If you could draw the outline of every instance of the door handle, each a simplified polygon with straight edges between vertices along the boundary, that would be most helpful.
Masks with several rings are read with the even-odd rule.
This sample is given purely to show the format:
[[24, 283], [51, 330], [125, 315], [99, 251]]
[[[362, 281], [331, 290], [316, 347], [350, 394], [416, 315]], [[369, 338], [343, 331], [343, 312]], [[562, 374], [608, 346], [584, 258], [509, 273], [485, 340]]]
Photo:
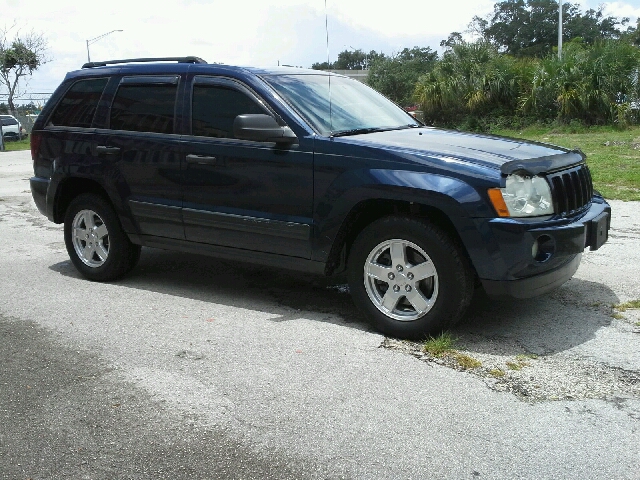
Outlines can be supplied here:
[[106, 146], [102, 145], [98, 145], [97, 147], [96, 145], [96, 153], [100, 155], [103, 154], [116, 154], [120, 152], [120, 148], [118, 147]]
[[191, 154], [186, 155], [186, 162], [190, 164], [215, 165], [217, 161], [216, 157], [212, 156], [199, 155]]

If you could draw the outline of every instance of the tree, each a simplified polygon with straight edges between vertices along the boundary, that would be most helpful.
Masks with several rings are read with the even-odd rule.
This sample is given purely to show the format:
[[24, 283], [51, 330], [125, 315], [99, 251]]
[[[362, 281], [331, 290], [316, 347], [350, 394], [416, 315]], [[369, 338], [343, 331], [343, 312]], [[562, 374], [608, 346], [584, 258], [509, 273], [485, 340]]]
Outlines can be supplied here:
[[382, 93], [400, 105], [406, 107], [414, 104], [413, 93], [419, 78], [430, 71], [438, 59], [438, 54], [429, 47], [405, 48], [400, 52], [390, 57], [382, 56], [374, 60], [371, 65], [367, 81], [369, 85]]
[[10, 29], [0, 30], [0, 83], [8, 90], [8, 108], [15, 116], [16, 110], [14, 102], [15, 95], [19, 94], [20, 84], [25, 77], [29, 76], [43, 64], [47, 62], [46, 52], [48, 44], [44, 36], [32, 31], [22, 36], [18, 30], [11, 40], [8, 36]]
[[[542, 57], [550, 53], [557, 46], [558, 4], [557, 0], [504, 0], [494, 5], [494, 12], [486, 20], [475, 16], [470, 25], [470, 30], [477, 36], [495, 45], [500, 52], [522, 57]], [[618, 38], [623, 34], [619, 27], [628, 24], [628, 18], [620, 19], [602, 14], [604, 6], [596, 10], [590, 9], [583, 14], [577, 4], [563, 3], [563, 40], [568, 41], [581, 37], [584, 43], [590, 45], [598, 40]], [[442, 41], [448, 46], [446, 41]]]
[[383, 58], [385, 55], [372, 50], [368, 53], [358, 49], [356, 50], [345, 50], [339, 53], [336, 61], [331, 63], [326, 62], [316, 63], [312, 64], [312, 69], [321, 70], [363, 70], [368, 69], [371, 64], [378, 59]]

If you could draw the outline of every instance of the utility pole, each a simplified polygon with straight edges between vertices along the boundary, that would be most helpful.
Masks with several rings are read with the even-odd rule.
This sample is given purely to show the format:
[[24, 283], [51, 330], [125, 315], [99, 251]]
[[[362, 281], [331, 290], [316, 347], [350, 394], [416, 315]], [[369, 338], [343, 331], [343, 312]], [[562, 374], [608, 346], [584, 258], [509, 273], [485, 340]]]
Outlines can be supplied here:
[[562, 8], [562, 0], [558, 0], [559, 6], [559, 13], [558, 36], [558, 59], [561, 60], [562, 58], [562, 46], [563, 26], [562, 21], [563, 23]]

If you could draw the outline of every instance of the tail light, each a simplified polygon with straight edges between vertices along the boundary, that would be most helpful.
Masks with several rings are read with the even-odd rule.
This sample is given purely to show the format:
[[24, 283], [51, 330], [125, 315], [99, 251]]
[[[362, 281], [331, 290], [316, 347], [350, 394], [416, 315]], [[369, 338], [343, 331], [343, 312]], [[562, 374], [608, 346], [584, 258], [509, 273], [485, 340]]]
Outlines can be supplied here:
[[30, 145], [32, 160], [35, 162], [38, 156], [42, 138], [41, 133], [37, 132], [32, 132], [30, 136]]

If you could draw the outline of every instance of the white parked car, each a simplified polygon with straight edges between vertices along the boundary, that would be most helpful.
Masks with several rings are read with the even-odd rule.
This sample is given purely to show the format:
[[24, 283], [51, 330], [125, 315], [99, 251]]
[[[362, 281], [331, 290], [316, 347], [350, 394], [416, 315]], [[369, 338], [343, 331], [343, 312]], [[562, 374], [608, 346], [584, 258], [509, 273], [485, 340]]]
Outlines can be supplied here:
[[2, 126], [2, 130], [3, 136], [6, 140], [17, 140], [22, 138], [25, 136], [25, 132], [20, 123], [16, 118], [11, 115], [0, 115], [0, 121]]

